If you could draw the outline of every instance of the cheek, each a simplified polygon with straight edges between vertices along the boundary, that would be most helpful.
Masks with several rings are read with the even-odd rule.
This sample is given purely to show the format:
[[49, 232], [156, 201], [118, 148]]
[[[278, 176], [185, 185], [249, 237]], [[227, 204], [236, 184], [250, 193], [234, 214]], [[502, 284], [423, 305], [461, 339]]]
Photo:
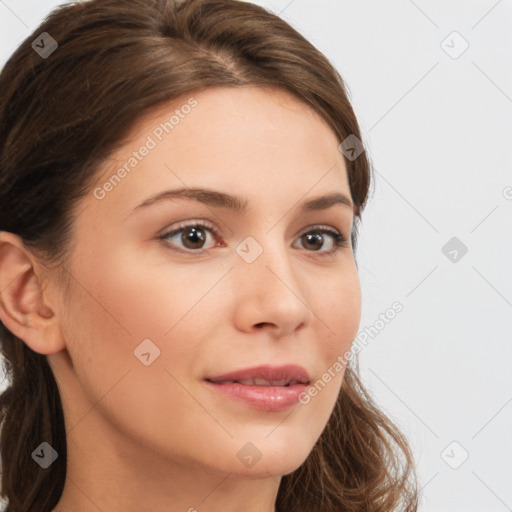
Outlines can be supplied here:
[[[88, 261], [84, 271], [75, 264], [76, 272], [88, 293], [90, 300], [87, 306], [93, 315], [97, 316], [96, 321], [106, 327], [105, 322], [134, 340], [153, 336], [161, 338], [183, 322], [198, 303], [207, 293], [214, 281], [203, 275], [200, 280], [192, 270], [192, 266], [170, 269], [170, 265], [156, 264], [131, 256], [129, 251], [117, 250], [110, 246], [104, 257], [100, 259], [91, 255], [83, 255], [80, 261]], [[88, 300], [84, 297], [84, 305]]]
[[[71, 404], [71, 410], [76, 422], [81, 418], [88, 418], [80, 423], [75, 435], [83, 434], [95, 426], [96, 416], [87, 413], [93, 403], [97, 412], [118, 430], [138, 440], [141, 445], [156, 442], [172, 451], [174, 446], [185, 446], [191, 434], [202, 435], [198, 426], [207, 424], [212, 429], [212, 419], [197, 403], [187, 391], [189, 387], [187, 380], [197, 364], [197, 347], [200, 342], [194, 321], [201, 316], [205, 327], [213, 321], [205, 319], [199, 301], [213, 285], [208, 280], [190, 285], [190, 276], [176, 274], [172, 280], [172, 287], [166, 285], [168, 278], [145, 268], [141, 269], [108, 265], [108, 258], [84, 268], [81, 273], [74, 271], [76, 279], [66, 307], [67, 315], [62, 331], [66, 340], [80, 390], [90, 403]], [[147, 366], [134, 353], [144, 339], [152, 340], [160, 353], [154, 358], [153, 346], [149, 346], [151, 363]], [[176, 422], [177, 410], [181, 418], [185, 410], [188, 415], [180, 422]], [[175, 439], [176, 443], [169, 443], [169, 439]]]
[[316, 294], [312, 309], [315, 313], [313, 330], [317, 341], [318, 352], [321, 358], [321, 364], [317, 367], [321, 373], [315, 376], [315, 379], [301, 401], [304, 407], [304, 412], [310, 421], [312, 436], [320, 434], [332, 411], [338, 397], [349, 359], [350, 350], [359, 328], [361, 312], [361, 291], [359, 277], [354, 265], [353, 269], [348, 267], [346, 272], [341, 272], [328, 282], [324, 281], [321, 294]]
[[[75, 265], [74, 274], [82, 285], [75, 283], [72, 300], [68, 307], [69, 319], [66, 323], [65, 336], [69, 344], [69, 352], [76, 365], [76, 372], [84, 383], [89, 382], [100, 394], [103, 385], [106, 389], [131, 368], [136, 372], [157, 368], [161, 374], [166, 369], [181, 380], [196, 371], [197, 355], [209, 339], [216, 336], [217, 325], [222, 317], [221, 312], [226, 310], [224, 299], [222, 278], [223, 272], [204, 272], [199, 276], [193, 265], [184, 265], [180, 268], [168, 264], [148, 265], [140, 258], [129, 258], [127, 254], [112, 247], [101, 259], [89, 256], [89, 265]], [[141, 359], [148, 351], [151, 363], [146, 367]], [[164, 378], [169, 386], [169, 375], [165, 373]]]
[[340, 274], [339, 278], [331, 280], [328, 285], [323, 287], [323, 293], [317, 297], [318, 304], [317, 309], [320, 313], [318, 315], [322, 321], [316, 319], [319, 324], [318, 331], [325, 334], [324, 339], [325, 354], [328, 358], [326, 364], [331, 365], [337, 357], [344, 354], [350, 347], [358, 332], [361, 315], [361, 291], [359, 277], [357, 271], [352, 270]]

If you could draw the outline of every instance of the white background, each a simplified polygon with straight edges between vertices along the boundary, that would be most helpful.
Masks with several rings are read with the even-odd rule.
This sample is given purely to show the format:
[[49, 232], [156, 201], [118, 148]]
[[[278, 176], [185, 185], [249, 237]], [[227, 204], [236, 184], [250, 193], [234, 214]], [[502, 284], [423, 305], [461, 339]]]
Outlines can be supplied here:
[[[512, 373], [509, 366], [512, 359], [512, 166], [509, 152], [512, 140], [512, 1], [415, 1], [277, 0], [255, 2], [279, 14], [326, 54], [345, 80], [377, 178], [363, 221], [357, 254], [363, 293], [363, 310], [360, 333], [373, 326], [369, 342], [360, 353], [362, 378], [382, 408], [397, 422], [412, 443], [423, 493], [421, 512], [502, 512], [512, 509]], [[59, 1], [0, 0], [0, 67]], [[455, 236], [469, 249], [452, 262], [441, 250]], [[375, 321], [398, 300], [404, 310], [383, 327]]]

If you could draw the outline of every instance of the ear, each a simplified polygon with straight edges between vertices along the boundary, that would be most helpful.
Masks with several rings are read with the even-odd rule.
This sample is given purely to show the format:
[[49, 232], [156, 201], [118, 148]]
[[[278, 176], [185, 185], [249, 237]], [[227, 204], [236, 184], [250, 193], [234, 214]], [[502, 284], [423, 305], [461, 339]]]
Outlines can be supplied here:
[[34, 351], [41, 354], [49, 354], [58, 352], [65, 348], [57, 318], [52, 308], [48, 306], [43, 295], [41, 267], [32, 253], [25, 247], [21, 238], [14, 234], [0, 230], [0, 320], [13, 334], [22, 340]]

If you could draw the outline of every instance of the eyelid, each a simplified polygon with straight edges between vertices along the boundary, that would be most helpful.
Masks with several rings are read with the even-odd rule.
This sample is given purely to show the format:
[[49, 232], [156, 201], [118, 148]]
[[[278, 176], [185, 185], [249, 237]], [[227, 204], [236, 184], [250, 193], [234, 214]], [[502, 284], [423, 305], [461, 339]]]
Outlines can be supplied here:
[[195, 256], [199, 256], [210, 253], [211, 249], [201, 249], [196, 251], [186, 250], [174, 247], [170, 247], [170, 244], [165, 239], [185, 229], [185, 228], [197, 226], [202, 227], [212, 232], [215, 238], [220, 238], [221, 236], [220, 231], [216, 229], [216, 227], [208, 221], [204, 219], [189, 219], [191, 220], [181, 221], [173, 229], [165, 228], [156, 238], [165, 245], [164, 246], [179, 253], [189, 255], [193, 257]]
[[[186, 250], [179, 248], [169, 246], [165, 239], [187, 228], [196, 226], [203, 227], [207, 230], [211, 231], [216, 239], [221, 237], [220, 231], [211, 223], [207, 220], [197, 218], [179, 222], [173, 229], [165, 228], [157, 237], [166, 247], [177, 252], [189, 255], [193, 257], [209, 254], [212, 249]], [[350, 234], [348, 239], [341, 230], [328, 225], [320, 224], [312, 224], [302, 229], [297, 236], [296, 234], [297, 239], [308, 233], [323, 232], [328, 233], [331, 237], [335, 247], [329, 251], [305, 251], [320, 257], [331, 256], [335, 256], [339, 249], [343, 247], [350, 247]]]
[[204, 219], [192, 219], [180, 222], [176, 226], [171, 229], [165, 227], [157, 237], [160, 239], [167, 237], [176, 233], [188, 227], [192, 227], [197, 226], [203, 227], [213, 232], [215, 236], [220, 237], [220, 231], [212, 224], [208, 221]]

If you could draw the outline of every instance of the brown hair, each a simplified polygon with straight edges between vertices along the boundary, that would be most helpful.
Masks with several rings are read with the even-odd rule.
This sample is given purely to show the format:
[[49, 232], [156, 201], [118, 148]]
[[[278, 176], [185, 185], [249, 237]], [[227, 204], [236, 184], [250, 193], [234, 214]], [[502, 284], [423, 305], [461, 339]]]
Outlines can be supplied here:
[[[89, 192], [99, 166], [121, 146], [131, 127], [144, 114], [170, 100], [205, 87], [253, 85], [276, 87], [287, 91], [313, 107], [327, 121], [341, 142], [350, 134], [362, 137], [341, 76], [317, 49], [281, 18], [254, 4], [232, 0], [95, 0], [60, 6], [15, 50], [0, 75], [0, 229], [20, 236], [26, 246], [47, 263], [63, 269], [73, 235], [73, 207]], [[358, 378], [358, 368], [348, 364], [336, 406], [326, 427], [304, 464], [291, 474], [282, 477], [276, 504], [279, 510], [290, 512], [358, 512], [417, 511], [418, 495], [413, 457], [404, 435], [376, 405]], [[9, 386], [0, 397], [2, 496], [8, 500], [7, 512], [50, 512], [60, 499], [66, 476], [66, 440], [63, 411], [58, 388], [45, 356], [35, 352], [0, 323], [0, 341]], [[369, 194], [371, 167], [365, 151], [354, 160], [345, 158], [355, 215], [352, 245], [356, 248], [357, 226]], [[45, 471], [30, 456], [43, 439], [56, 449], [60, 457]], [[44, 58], [31, 44], [45, 31], [59, 44], [56, 50]]]

